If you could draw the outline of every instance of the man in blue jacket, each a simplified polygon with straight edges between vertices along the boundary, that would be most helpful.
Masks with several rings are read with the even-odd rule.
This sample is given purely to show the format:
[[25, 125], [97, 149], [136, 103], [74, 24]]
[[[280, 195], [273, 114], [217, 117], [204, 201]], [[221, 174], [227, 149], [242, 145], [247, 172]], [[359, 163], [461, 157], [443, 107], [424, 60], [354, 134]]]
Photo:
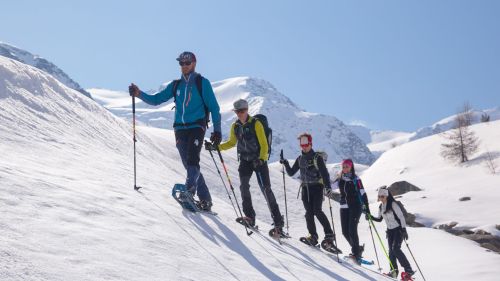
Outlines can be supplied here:
[[165, 89], [153, 95], [149, 95], [140, 90], [133, 82], [129, 87], [130, 94], [134, 95], [150, 105], [158, 105], [174, 98], [175, 104], [175, 117], [174, 126], [176, 141], [176, 146], [179, 152], [183, 164], [187, 171], [186, 187], [193, 195], [197, 193], [199, 200], [199, 207], [204, 210], [211, 210], [212, 204], [211, 196], [200, 169], [200, 153], [202, 146], [209, 119], [209, 113], [212, 116], [214, 129], [210, 139], [215, 146], [221, 143], [221, 120], [220, 109], [210, 82], [199, 74], [195, 72], [196, 62], [196, 56], [191, 52], [182, 52], [177, 59], [181, 68], [182, 75], [180, 80], [175, 80], [168, 84]]

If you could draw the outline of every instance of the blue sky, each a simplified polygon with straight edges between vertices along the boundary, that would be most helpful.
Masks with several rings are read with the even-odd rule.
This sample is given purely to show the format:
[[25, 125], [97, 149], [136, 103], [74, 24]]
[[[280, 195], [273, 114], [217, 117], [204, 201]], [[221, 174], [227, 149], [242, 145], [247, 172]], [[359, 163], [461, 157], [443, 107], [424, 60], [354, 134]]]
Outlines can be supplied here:
[[346, 122], [361, 120], [374, 129], [414, 130], [454, 113], [464, 101], [470, 101], [473, 107], [482, 109], [500, 106], [500, 1], [218, 1], [55, 1], [17, 1], [3, 1], [0, 22], [0, 40], [40, 55], [54, 62], [85, 88], [96, 87], [124, 90], [132, 80], [145, 89], [157, 88], [161, 83], [180, 76], [175, 58], [182, 50], [191, 50], [198, 55], [198, 71], [213, 81], [238, 76], [250, 76], [266, 79], [306, 110], [334, 115]]

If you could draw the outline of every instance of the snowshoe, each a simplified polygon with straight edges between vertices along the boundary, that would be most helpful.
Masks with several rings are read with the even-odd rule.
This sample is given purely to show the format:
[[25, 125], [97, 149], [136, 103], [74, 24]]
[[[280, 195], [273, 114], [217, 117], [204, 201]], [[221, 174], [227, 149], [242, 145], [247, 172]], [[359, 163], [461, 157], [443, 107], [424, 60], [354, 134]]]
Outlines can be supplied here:
[[374, 263], [373, 259], [372, 261], [371, 261], [361, 258], [357, 257], [352, 254], [349, 254], [349, 256], [344, 256], [344, 259], [348, 261], [350, 261], [358, 265], [373, 265]]
[[398, 270], [392, 270], [386, 273], [383, 273], [383, 275], [393, 278], [397, 278], [398, 276]]
[[329, 235], [326, 235], [324, 240], [321, 243], [321, 248], [326, 251], [335, 254], [340, 254], [343, 252], [335, 246], [333, 234]]
[[282, 244], [281, 239], [286, 238], [291, 238], [283, 232], [282, 227], [275, 227], [271, 229], [270, 229], [268, 233], [271, 237], [279, 242], [279, 244]]
[[182, 207], [184, 209], [188, 210], [192, 212], [197, 212], [200, 210], [197, 205], [191, 193], [189, 192], [184, 184], [175, 184], [172, 190], [172, 196]]
[[258, 227], [259, 226], [255, 225], [255, 220], [254, 218], [246, 217], [238, 217], [237, 219], [236, 217], [236, 222], [240, 223], [240, 224], [244, 225], [253, 230], [258, 231]]
[[299, 240], [305, 244], [311, 246], [315, 247], [319, 247], [318, 244], [318, 240], [316, 235], [309, 235], [306, 237], [300, 237]]
[[201, 201], [197, 202], [197, 206], [200, 210], [208, 212], [211, 212], [211, 207], [212, 209], [213, 203], [211, 201], [199, 200]]

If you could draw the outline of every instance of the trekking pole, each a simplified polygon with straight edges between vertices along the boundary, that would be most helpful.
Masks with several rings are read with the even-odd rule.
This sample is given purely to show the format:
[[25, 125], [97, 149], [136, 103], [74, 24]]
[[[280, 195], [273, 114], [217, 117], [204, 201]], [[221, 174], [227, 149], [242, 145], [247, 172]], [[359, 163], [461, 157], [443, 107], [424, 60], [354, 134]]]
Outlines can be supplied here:
[[389, 262], [391, 269], [391, 271], [394, 271], [395, 269], [390, 259], [386, 249], [375, 226], [371, 217], [370, 215], [369, 217], [369, 223], [372, 225], [375, 232], [381, 245], [385, 255]]
[[[234, 196], [237, 207], [241, 217], [243, 217], [243, 215], [237, 199], [236, 196], [229, 174], [221, 153], [219, 148], [217, 146], [217, 151], [221, 162], [225, 172], [230, 188], [231, 189]], [[244, 224], [245, 229], [248, 236], [249, 236], [254, 233], [253, 232], [248, 230], [248, 228], [246, 224]]]
[[[217, 171], [219, 175], [224, 186], [230, 201], [235, 212], [236, 216], [238, 216], [238, 214], [233, 202], [226, 184], [223, 179], [222, 175], [220, 171], [213, 155], [212, 150], [209, 150], [209, 152], [213, 161]], [[209, 142], [205, 140], [205, 144], [209, 143]]]
[[[373, 234], [372, 229], [370, 223], [369, 224], [369, 228], [372, 240], [372, 244], [373, 244], [376, 257], [377, 261], [378, 269], [380, 273], [382, 271], [382, 267], [381, 269], [380, 264], [377, 251], [375, 243]], [[371, 215], [369, 215], [370, 217], [370, 221], [371, 219]]]
[[[287, 232], [287, 236], [289, 233], [289, 225], [288, 220], [287, 203], [286, 185], [285, 180], [285, 167], [283, 163], [282, 166], [283, 182], [284, 192], [285, 208], [286, 224]], [[280, 158], [283, 159], [283, 149], [281, 149]]]
[[419, 271], [421, 275], [422, 276], [424, 281], [426, 281], [426, 280], [422, 272], [422, 271], [419, 266], [409, 246], [407, 242], [405, 241], [407, 240], [404, 240], [407, 247], [415, 263], [416, 264]]
[[136, 114], [135, 107], [135, 96], [136, 95], [132, 94], [132, 104], [133, 122], [133, 140], [134, 158], [134, 190], [138, 191], [141, 187], [137, 186], [136, 181], [136, 141], [137, 143], [136, 134], [136, 123], [135, 112]]
[[330, 197], [328, 197], [329, 206], [331, 218], [333, 234], [335, 246], [337, 249], [336, 253], [337, 257], [338, 264], [339, 263], [341, 263], [339, 257], [338, 248], [337, 244], [335, 228], [334, 226], [333, 215], [331, 201]]

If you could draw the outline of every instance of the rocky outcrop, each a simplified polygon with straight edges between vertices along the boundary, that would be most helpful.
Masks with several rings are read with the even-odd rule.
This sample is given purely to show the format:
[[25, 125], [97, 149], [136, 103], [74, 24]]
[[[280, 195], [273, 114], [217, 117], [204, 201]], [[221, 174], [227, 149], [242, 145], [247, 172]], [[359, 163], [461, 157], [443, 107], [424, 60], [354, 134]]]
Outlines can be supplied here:
[[479, 244], [480, 246], [489, 250], [500, 254], [500, 237], [495, 236], [488, 232], [480, 229], [475, 231], [471, 229], [455, 228], [459, 224], [456, 222], [452, 222], [447, 224], [442, 224], [434, 227], [434, 228], [443, 230], [454, 235], [468, 239], [473, 241]]
[[401, 195], [411, 191], [421, 191], [421, 189], [414, 185], [406, 181], [400, 181], [394, 183], [389, 186], [389, 190], [393, 196]]

